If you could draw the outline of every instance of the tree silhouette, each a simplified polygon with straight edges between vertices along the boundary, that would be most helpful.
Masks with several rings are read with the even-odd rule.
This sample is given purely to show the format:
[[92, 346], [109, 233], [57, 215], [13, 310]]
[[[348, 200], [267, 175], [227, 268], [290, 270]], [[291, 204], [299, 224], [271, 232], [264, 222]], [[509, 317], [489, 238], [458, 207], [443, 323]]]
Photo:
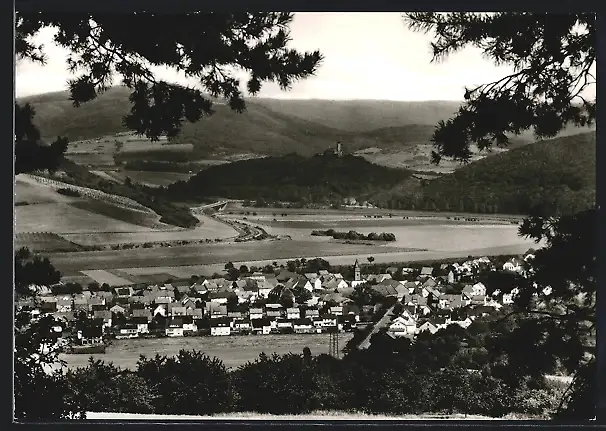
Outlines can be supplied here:
[[435, 145], [434, 162], [444, 156], [467, 162], [471, 156], [470, 144], [475, 142], [480, 150], [489, 149], [494, 141], [499, 147], [508, 144], [508, 134], [518, 134], [531, 128], [538, 138], [553, 137], [569, 123], [579, 126], [591, 124], [595, 121], [596, 102], [585, 98], [583, 91], [596, 84], [593, 68], [596, 60], [595, 39], [595, 14], [505, 13], [407, 13], [405, 19], [410, 29], [434, 33], [435, 41], [431, 44], [434, 60], [439, 60], [468, 46], [480, 48], [485, 56], [500, 64], [514, 66], [515, 72], [497, 81], [465, 90], [465, 102], [454, 117], [438, 124], [432, 139]]
[[[70, 97], [76, 107], [94, 99], [113, 85], [116, 76], [121, 78], [121, 84], [132, 90], [130, 98], [132, 109], [124, 119], [126, 127], [153, 140], [163, 135], [174, 137], [179, 133], [183, 121], [194, 122], [213, 113], [211, 98], [224, 98], [232, 110], [244, 112], [245, 102], [235, 70], [245, 71], [249, 76], [245, 86], [251, 95], [258, 94], [263, 82], [277, 82], [282, 89], [288, 89], [294, 81], [313, 75], [322, 59], [320, 52], [301, 53], [286, 47], [289, 40], [289, 27], [293, 13], [189, 13], [168, 16], [148, 13], [138, 14], [71, 13], [67, 14], [30, 12], [17, 9], [16, 15], [15, 51], [17, 60], [25, 59], [44, 64], [47, 59], [43, 47], [33, 44], [32, 38], [45, 28], [58, 29], [52, 41], [70, 52], [67, 60], [69, 71], [79, 75], [68, 82]], [[60, 137], [49, 147], [40, 142], [40, 134], [33, 122], [35, 111], [29, 104], [15, 105], [16, 173], [27, 172], [38, 169], [56, 169], [67, 145], [67, 138]], [[156, 66], [170, 67], [196, 80], [199, 88], [175, 84], [158, 79], [151, 70]]]
[[[503, 13], [480, 14], [472, 13], [409, 13], [404, 17], [411, 29], [434, 33], [433, 49], [434, 61], [469, 46], [477, 47], [497, 64], [514, 66], [515, 72], [498, 81], [465, 90], [465, 102], [454, 117], [438, 124], [432, 139], [434, 144], [433, 161], [437, 164], [443, 156], [466, 162], [471, 158], [470, 144], [475, 143], [481, 151], [488, 148], [494, 143], [501, 146], [508, 144], [507, 135], [532, 129], [538, 138], [554, 136], [568, 124], [579, 126], [591, 124], [595, 120], [596, 101], [587, 99], [583, 91], [595, 84], [595, 14]], [[516, 378], [547, 371], [557, 357], [576, 378], [562, 400], [559, 411], [563, 417], [590, 418], [595, 417], [595, 399], [591, 403], [595, 378], [596, 235], [595, 227], [597, 213], [596, 208], [573, 215], [559, 218], [529, 217], [520, 228], [520, 234], [548, 244], [537, 251], [528, 280], [521, 285], [513, 313], [525, 316], [522, 324], [509, 335], [508, 359], [509, 369]], [[544, 293], [547, 286], [552, 292], [548, 295]]]

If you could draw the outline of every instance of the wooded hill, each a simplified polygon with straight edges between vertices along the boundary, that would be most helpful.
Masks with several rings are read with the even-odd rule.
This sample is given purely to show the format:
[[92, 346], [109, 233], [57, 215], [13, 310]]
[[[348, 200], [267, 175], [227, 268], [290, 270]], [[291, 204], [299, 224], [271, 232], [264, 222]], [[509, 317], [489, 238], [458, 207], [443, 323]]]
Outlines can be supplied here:
[[209, 196], [219, 196], [240, 199], [310, 203], [341, 204], [344, 198], [353, 197], [360, 199], [370, 198], [380, 192], [387, 191], [396, 185], [411, 178], [411, 173], [405, 170], [387, 168], [370, 163], [360, 157], [349, 155], [338, 157], [332, 154], [318, 155], [308, 158], [295, 154], [290, 154], [285, 156], [246, 160], [212, 167], [200, 172], [185, 182], [181, 181], [168, 186], [166, 195], [177, 200], [194, 200]]
[[528, 214], [537, 212], [543, 214], [570, 214], [595, 206], [596, 170], [596, 133], [583, 133], [539, 142], [474, 162], [452, 173], [430, 181], [423, 181], [421, 190], [416, 193], [398, 193], [376, 197], [380, 204], [394, 208], [452, 211]]
[[362, 158], [348, 155], [341, 158], [331, 155], [319, 155], [309, 158], [293, 154], [285, 156], [248, 160], [212, 167], [199, 173], [186, 182], [179, 182], [169, 186], [167, 195], [174, 199], [194, 200], [210, 196], [220, 196], [238, 199], [308, 203], [343, 203], [344, 198], [354, 197], [359, 200], [367, 200], [381, 206], [395, 209], [524, 214], [539, 212], [545, 214], [570, 214], [595, 205], [595, 133], [585, 133], [541, 142], [525, 146], [469, 164], [454, 173], [432, 180], [417, 180], [407, 170], [387, 168], [370, 163]]

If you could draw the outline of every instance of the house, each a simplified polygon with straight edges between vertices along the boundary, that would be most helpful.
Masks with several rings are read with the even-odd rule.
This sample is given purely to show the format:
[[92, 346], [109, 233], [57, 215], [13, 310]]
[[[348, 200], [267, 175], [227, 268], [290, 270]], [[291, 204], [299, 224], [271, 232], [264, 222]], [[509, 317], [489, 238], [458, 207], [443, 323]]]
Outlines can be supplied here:
[[323, 282], [321, 286], [325, 289], [333, 291], [340, 289], [347, 288], [348, 286], [347, 282], [341, 278], [338, 278], [334, 277], [324, 282]]
[[186, 314], [187, 316], [191, 316], [195, 319], [200, 319], [204, 317], [204, 309], [200, 308], [196, 308], [190, 309], [192, 308], [187, 308], [186, 310]]
[[512, 292], [508, 293], [504, 293], [502, 296], [502, 304], [505, 305], [513, 304], [514, 302], [514, 293]]
[[113, 291], [114, 295], [119, 298], [128, 298], [132, 296], [134, 292], [132, 288], [133, 287], [117, 287], [113, 289]]
[[431, 277], [433, 273], [433, 268], [431, 267], [422, 267], [422, 268], [419, 275], [421, 277]]
[[338, 316], [343, 315], [343, 307], [341, 306], [332, 306], [334, 307], [330, 307], [329, 313]]
[[139, 317], [132, 317], [129, 322], [137, 327], [137, 332], [140, 334], [145, 334], [149, 333], [149, 322], [146, 316], [141, 316]]
[[283, 333], [286, 332], [292, 332], [293, 328], [293, 322], [292, 320], [284, 319], [277, 319], [276, 322], [276, 326], [279, 332]]
[[167, 317], [168, 313], [168, 308], [166, 304], [158, 304], [153, 310], [153, 316], [155, 316], [159, 314], [164, 317]]
[[441, 307], [443, 309], [452, 309], [464, 307], [464, 303], [461, 294], [441, 294], [440, 301], [442, 302]]
[[102, 326], [106, 328], [111, 328], [112, 324], [112, 314], [110, 311], [106, 310], [100, 310], [98, 311], [94, 311], [93, 314], [93, 318], [96, 319], [102, 319]]
[[471, 286], [472, 291], [472, 295], [477, 296], [487, 295], [486, 294], [486, 287], [483, 283], [479, 282]]
[[231, 319], [241, 319], [244, 317], [245, 313], [241, 311], [237, 310], [228, 310], [228, 314], [227, 317]]
[[270, 282], [266, 279], [262, 280], [264, 281], [257, 281], [258, 290], [258, 294], [260, 297], [267, 298], [270, 292], [277, 286], [277, 281], [275, 285]]
[[447, 324], [456, 324], [460, 326], [465, 329], [469, 327], [471, 325], [472, 321], [472, 319], [468, 317], [463, 320], [453, 320], [447, 319]]
[[191, 316], [183, 316], [181, 317], [183, 324], [183, 330], [184, 334], [194, 332], [198, 330], [197, 326], [193, 317]]
[[118, 335], [117, 333], [116, 338], [137, 338], [139, 333], [138, 326], [137, 324], [131, 323], [126, 323], [120, 327], [119, 330]]
[[487, 305], [487, 297], [484, 295], [475, 295], [470, 298], [471, 300], [471, 304], [474, 305]]
[[304, 314], [306, 318], [311, 318], [311, 319], [320, 317], [319, 316], [319, 310], [317, 309], [309, 309], [305, 310]]
[[294, 332], [298, 334], [305, 333], [314, 333], [315, 329], [312, 320], [309, 318], [301, 318], [299, 319], [295, 319], [293, 322], [293, 328]]
[[397, 316], [391, 323], [388, 328], [388, 332], [396, 336], [414, 335], [417, 330], [416, 321], [410, 316]]
[[436, 317], [432, 319], [431, 320], [432, 324], [439, 330], [439, 329], [443, 329], [447, 327], [447, 325], [446, 318], [442, 317]]
[[57, 299], [53, 297], [41, 297], [40, 300], [40, 312], [43, 313], [53, 313], [57, 312]]
[[138, 318], [142, 317], [146, 318], [148, 322], [152, 320], [152, 315], [151, 310], [144, 308], [142, 309], [133, 309], [132, 314], [133, 318]]
[[522, 263], [519, 259], [513, 258], [503, 264], [503, 267], [502, 267], [504, 271], [515, 272], [521, 272], [523, 271], [523, 267]]
[[283, 313], [281, 305], [279, 308], [271, 308], [268, 306], [271, 304], [266, 305], [266, 316], [271, 319], [281, 318]]
[[382, 274], [374, 275], [376, 274], [371, 274], [366, 277], [366, 282], [372, 282], [381, 283], [386, 280], [391, 280], [392, 278], [391, 274]]
[[322, 326], [323, 327], [325, 328], [330, 327], [336, 327], [337, 325], [337, 316], [333, 314], [328, 314], [321, 316]]
[[82, 311], [87, 312], [90, 310], [88, 302], [88, 298], [84, 296], [78, 296], [74, 298], [73, 305], [73, 311], [79, 312]]
[[251, 308], [249, 312], [249, 318], [251, 321], [257, 319], [261, 319], [264, 317], [264, 313], [262, 308]]
[[419, 332], [429, 331], [431, 334], [435, 334], [439, 329], [438, 328], [435, 324], [430, 321], [425, 322], [419, 326], [418, 331]]
[[251, 330], [251, 322], [243, 319], [237, 319], [232, 322], [233, 329], [238, 332], [246, 332]]
[[168, 320], [165, 332], [168, 337], [182, 337], [184, 334], [183, 322], [183, 318], [179, 317], [173, 317]]
[[119, 305], [113, 305], [109, 310], [111, 313], [116, 314], [126, 314], [127, 309]]
[[57, 298], [56, 303], [56, 308], [58, 312], [71, 312], [73, 309], [73, 301], [71, 297], [60, 297], [62, 298]]
[[390, 284], [385, 283], [381, 283], [371, 287], [371, 289], [376, 295], [384, 297], [397, 297], [398, 293], [396, 289]]
[[210, 301], [206, 303], [206, 314], [208, 314], [211, 318], [214, 317], [227, 317], [227, 308], [225, 305], [221, 305]]
[[253, 333], [257, 334], [261, 334], [265, 335], [270, 334], [271, 330], [271, 323], [270, 319], [266, 318], [259, 318], [261, 319], [257, 319], [251, 320], [251, 324]]
[[297, 307], [290, 307], [292, 308], [287, 308], [286, 313], [286, 318], [289, 319], [293, 320], [301, 318], [300, 317], [300, 309]]
[[187, 309], [184, 307], [180, 306], [176, 306], [174, 307], [170, 307], [170, 315], [173, 316], [185, 316], [187, 313]]
[[231, 334], [230, 319], [226, 317], [217, 317], [215, 318], [211, 318], [211, 336], [226, 336]]

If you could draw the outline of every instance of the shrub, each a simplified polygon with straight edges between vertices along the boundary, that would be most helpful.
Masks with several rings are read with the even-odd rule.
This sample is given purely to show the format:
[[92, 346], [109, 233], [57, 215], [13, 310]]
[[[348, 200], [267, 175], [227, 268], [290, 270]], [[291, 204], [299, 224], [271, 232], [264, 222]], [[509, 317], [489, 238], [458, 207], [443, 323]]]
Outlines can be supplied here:
[[181, 350], [175, 358], [157, 355], [150, 360], [142, 356], [137, 365], [137, 375], [143, 378], [154, 390], [158, 396], [154, 400], [155, 412], [161, 414], [187, 414], [206, 415], [229, 411], [232, 399], [232, 393], [230, 387], [230, 377], [227, 370], [222, 361], [217, 358], [211, 358], [201, 352], [193, 350], [189, 351]]

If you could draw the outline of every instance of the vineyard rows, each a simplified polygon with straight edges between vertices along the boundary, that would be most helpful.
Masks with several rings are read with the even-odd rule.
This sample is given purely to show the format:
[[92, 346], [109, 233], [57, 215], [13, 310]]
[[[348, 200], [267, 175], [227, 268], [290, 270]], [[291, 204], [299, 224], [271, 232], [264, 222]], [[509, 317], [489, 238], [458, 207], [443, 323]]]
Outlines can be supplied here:
[[152, 212], [150, 209], [129, 198], [121, 196], [110, 194], [97, 190], [89, 188], [70, 184], [47, 178], [34, 175], [30, 175], [31, 178], [40, 183], [55, 189], [63, 188], [78, 192], [82, 196], [88, 198], [104, 201], [109, 203], [116, 204], [135, 210], [148, 212]]

